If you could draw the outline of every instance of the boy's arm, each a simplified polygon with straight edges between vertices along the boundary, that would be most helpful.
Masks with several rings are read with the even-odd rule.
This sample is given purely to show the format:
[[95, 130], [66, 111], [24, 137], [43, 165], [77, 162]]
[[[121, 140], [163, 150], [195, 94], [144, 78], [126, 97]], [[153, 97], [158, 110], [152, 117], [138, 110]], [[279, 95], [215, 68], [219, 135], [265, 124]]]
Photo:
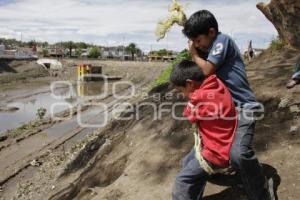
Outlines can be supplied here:
[[216, 38], [212, 45], [207, 58], [201, 58], [201, 55], [198, 54], [196, 49], [192, 42], [189, 42], [190, 49], [192, 56], [193, 60], [198, 64], [203, 71], [205, 75], [209, 75], [215, 73], [218, 68], [223, 67], [224, 63], [228, 61], [228, 59], [233, 59], [233, 57], [237, 54], [239, 54], [239, 52], [234, 52], [230, 51], [235, 48], [233, 47], [232, 46], [231, 39], [228, 37], [224, 35], [221, 36]]
[[198, 52], [194, 46], [193, 42], [191, 41], [189, 41], [189, 46], [193, 61], [201, 68], [205, 76], [207, 76], [215, 73], [216, 69], [216, 66], [212, 63], [211, 62], [206, 60], [206, 59], [201, 57]]

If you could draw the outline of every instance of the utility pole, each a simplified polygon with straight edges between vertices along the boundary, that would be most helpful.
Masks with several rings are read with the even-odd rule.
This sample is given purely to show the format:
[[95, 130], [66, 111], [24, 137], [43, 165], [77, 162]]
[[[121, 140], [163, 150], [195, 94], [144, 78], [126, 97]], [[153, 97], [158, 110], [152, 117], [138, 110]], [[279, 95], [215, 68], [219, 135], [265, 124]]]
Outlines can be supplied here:
[[122, 58], [124, 62], [125, 58], [125, 54], [124, 56], [125, 52], [125, 36], [123, 36], [123, 56], [122, 57], [124, 58]]
[[150, 46], [149, 58], [150, 56], [149, 61], [152, 61], [151, 55], [152, 57], [151, 53], [152, 55], [152, 43]]

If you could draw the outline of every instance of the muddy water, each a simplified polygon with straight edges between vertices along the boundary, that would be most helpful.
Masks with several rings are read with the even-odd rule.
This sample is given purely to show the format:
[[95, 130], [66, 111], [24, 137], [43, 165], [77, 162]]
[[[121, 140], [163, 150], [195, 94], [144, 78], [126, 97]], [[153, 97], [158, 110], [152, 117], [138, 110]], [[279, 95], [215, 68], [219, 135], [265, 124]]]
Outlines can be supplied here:
[[96, 95], [100, 95], [103, 91], [103, 85], [99, 82], [79, 84], [74, 86], [74, 85], [62, 87], [57, 84], [53, 91], [49, 90], [46, 92], [41, 92], [37, 94], [26, 96], [22, 98], [13, 99], [12, 101], [8, 102], [0, 102], [3, 106], [10, 108], [17, 108], [17, 111], [7, 112], [0, 112], [0, 134], [4, 132], [9, 129], [13, 129], [18, 127], [25, 123], [26, 123], [37, 118], [37, 110], [42, 107], [47, 109], [46, 116], [50, 116], [52, 112], [53, 114], [69, 109], [72, 106], [76, 105], [80, 102], [86, 99], [87, 96]]
[[[5, 172], [10, 166], [15, 165], [23, 165], [23, 162], [28, 162], [27, 158], [31, 155], [37, 155], [37, 153], [46, 147], [49, 146], [57, 141], [62, 143], [64, 145], [65, 149], [69, 149], [75, 142], [81, 139], [86, 135], [91, 133], [98, 128], [104, 127], [111, 118], [112, 120], [112, 112], [114, 104], [120, 103], [124, 101], [123, 99], [116, 99], [112, 96], [104, 100], [103, 102], [106, 106], [105, 108], [97, 106], [93, 106], [79, 114], [79, 113], [71, 118], [60, 123], [54, 125], [44, 130], [40, 133], [25, 139], [18, 143], [18, 145], [14, 145], [1, 151], [0, 152], [0, 158], [5, 159], [5, 163], [0, 161], [0, 177], [3, 177]], [[127, 91], [123, 92], [121, 94], [129, 93]], [[122, 111], [122, 106], [118, 108]], [[68, 139], [61, 139], [66, 137], [67, 135]]]

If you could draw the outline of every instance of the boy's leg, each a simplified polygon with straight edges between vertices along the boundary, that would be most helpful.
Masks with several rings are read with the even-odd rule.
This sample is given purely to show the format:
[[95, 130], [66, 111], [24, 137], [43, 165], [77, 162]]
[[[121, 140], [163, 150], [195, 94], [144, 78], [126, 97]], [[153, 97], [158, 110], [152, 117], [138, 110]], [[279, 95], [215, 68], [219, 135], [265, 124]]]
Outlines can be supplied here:
[[[254, 151], [252, 147], [252, 143], [254, 134], [255, 124], [255, 119], [253, 119], [251, 111], [243, 111], [243, 110], [239, 112], [239, 120], [235, 138], [233, 145], [232, 145], [230, 158], [232, 167], [240, 174], [245, 190], [249, 199], [254, 200], [268, 200], [268, 191], [266, 188], [266, 180], [263, 173], [261, 165], [259, 163]], [[245, 112], [249, 113], [251, 116], [245, 118]]]
[[300, 56], [294, 68], [294, 71], [295, 73], [300, 72]]
[[179, 173], [178, 174], [176, 178], [175, 185], [174, 183], [172, 194], [172, 200], [201, 200], [206, 183], [207, 179], [208, 181], [209, 176], [201, 167], [198, 161], [195, 157], [194, 155], [195, 153], [193, 149], [183, 160], [183, 167]]
[[291, 80], [289, 80], [286, 86], [289, 90], [290, 89], [294, 87], [295, 86], [300, 83], [300, 71], [299, 71], [295, 73], [294, 73]]
[[300, 80], [300, 71], [298, 71], [294, 73], [292, 77], [292, 79], [296, 80]]
[[182, 160], [182, 168], [183, 168], [187, 165], [189, 161], [195, 158], [195, 152], [194, 147]]
[[300, 57], [295, 66], [295, 72], [292, 76], [291, 80], [289, 80], [286, 86], [288, 89], [292, 88], [298, 84], [300, 83]]

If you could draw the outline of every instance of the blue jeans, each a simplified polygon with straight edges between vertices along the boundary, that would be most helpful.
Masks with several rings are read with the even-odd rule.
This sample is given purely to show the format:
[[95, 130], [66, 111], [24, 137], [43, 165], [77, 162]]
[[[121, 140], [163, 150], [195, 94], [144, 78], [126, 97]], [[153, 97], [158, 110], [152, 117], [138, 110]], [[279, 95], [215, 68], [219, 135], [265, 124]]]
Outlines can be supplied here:
[[182, 162], [182, 168], [180, 172], [178, 174], [176, 178], [174, 186], [173, 185], [172, 198], [174, 200], [201, 200], [203, 195], [204, 190], [206, 183], [209, 178], [209, 174], [204, 171], [201, 167], [198, 160], [196, 159], [195, 155], [195, 151], [196, 150], [192, 149], [189, 154], [186, 155]]
[[295, 72], [292, 76], [292, 79], [295, 79], [300, 80], [300, 71], [297, 71], [299, 72]]
[[[267, 191], [265, 188], [265, 178], [263, 174], [261, 166], [256, 158], [255, 153], [252, 147], [253, 136], [254, 136], [255, 123], [252, 112], [241, 110], [239, 113], [240, 117], [239, 118], [235, 139], [231, 149], [230, 158], [233, 169], [239, 174], [246, 192], [249, 200], [267, 200]], [[203, 195], [204, 189], [209, 176], [201, 167], [194, 155], [195, 153], [193, 149], [183, 160], [183, 165], [181, 170], [178, 174], [173, 188], [172, 195], [172, 200], [201, 200]]]
[[300, 58], [299, 58], [294, 68], [294, 73], [292, 77], [292, 79], [295, 79], [300, 80]]

